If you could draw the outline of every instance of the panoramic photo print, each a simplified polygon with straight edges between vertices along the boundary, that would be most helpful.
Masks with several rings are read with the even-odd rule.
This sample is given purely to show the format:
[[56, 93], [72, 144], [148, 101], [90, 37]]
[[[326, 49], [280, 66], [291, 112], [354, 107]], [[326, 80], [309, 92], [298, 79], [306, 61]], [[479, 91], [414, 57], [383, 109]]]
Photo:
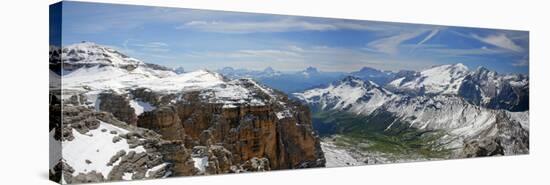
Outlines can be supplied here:
[[50, 180], [64, 184], [150, 179], [310, 168], [337, 167], [529, 154], [529, 31], [523, 31], [326, 18], [158, 7], [78, 2], [61, 2], [50, 6], [49, 91]]

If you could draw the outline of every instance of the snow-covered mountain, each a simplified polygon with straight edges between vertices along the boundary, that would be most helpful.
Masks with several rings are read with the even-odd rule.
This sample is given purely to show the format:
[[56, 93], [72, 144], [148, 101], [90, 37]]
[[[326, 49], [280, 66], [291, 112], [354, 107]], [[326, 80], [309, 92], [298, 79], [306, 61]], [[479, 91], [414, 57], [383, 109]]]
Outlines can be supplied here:
[[494, 109], [504, 109], [512, 111], [524, 111], [529, 109], [528, 105], [529, 103], [529, 78], [525, 75], [515, 74], [501, 75], [495, 72], [482, 67], [479, 67], [478, 69], [468, 74], [464, 79], [460, 87], [458, 94], [463, 97], [468, 101], [474, 104]]
[[311, 105], [320, 106], [321, 109], [331, 109], [349, 111], [358, 114], [369, 114], [383, 104], [395, 97], [393, 93], [390, 92], [370, 81], [364, 81], [356, 77], [348, 76], [342, 80], [331, 84], [325, 88], [317, 88], [308, 90], [302, 93], [294, 93], [294, 96], [305, 101], [306, 102]]
[[414, 78], [410, 79], [403, 77], [397, 79], [387, 84], [386, 88], [396, 92], [404, 93], [423, 94], [458, 94], [458, 90], [463, 80], [468, 73], [468, 68], [464, 65], [460, 63], [452, 65], [443, 65], [431, 68], [420, 72], [420, 75]]
[[357, 77], [366, 81], [368, 80], [376, 83], [379, 85], [383, 86], [388, 83], [395, 78], [395, 73], [394, 73], [390, 71], [384, 71], [376, 69], [369, 67], [364, 67], [359, 70], [359, 71], [352, 72], [348, 75]]
[[63, 64], [64, 69], [69, 70], [79, 68], [83, 66], [88, 66], [88, 67], [97, 65], [118, 67], [131, 69], [139, 65], [143, 65], [144, 63], [134, 58], [125, 55], [113, 49], [106, 47], [101, 46], [91, 42], [83, 42], [80, 43], [64, 46], [62, 50], [61, 57]]
[[501, 75], [495, 72], [482, 67], [472, 71], [468, 69], [465, 65], [459, 63], [457, 64], [436, 66], [416, 73], [412, 72], [400, 74], [398, 72], [395, 76], [403, 76], [397, 78], [386, 85], [385, 88], [397, 94], [420, 95], [427, 95], [431, 96], [440, 95], [457, 95], [462, 97], [471, 103], [485, 107], [495, 109], [504, 109], [512, 111], [523, 111], [528, 110], [529, 88], [528, 76], [516, 74]]
[[124, 69], [131, 71], [139, 67], [150, 72], [157, 73], [157, 75], [161, 75], [169, 73], [182, 73], [184, 68], [178, 68], [174, 69], [155, 64], [147, 63], [128, 56], [114, 49], [91, 42], [83, 42], [79, 43], [68, 45], [61, 48], [53, 46], [50, 46], [50, 69], [62, 69], [63, 73], [54, 70], [57, 74], [64, 75], [81, 68], [100, 67], [109, 66], [111, 67]]
[[256, 70], [239, 69], [235, 69], [231, 67], [225, 67], [223, 68], [218, 70], [217, 72], [229, 78], [235, 79], [240, 78], [252, 78], [257, 79], [275, 77], [283, 74], [282, 73], [282, 72], [274, 70], [272, 67], [268, 67], [263, 70], [256, 71]]
[[[422, 81], [415, 79], [411, 81], [429, 88], [429, 92], [438, 92], [442, 94], [425, 95], [395, 94], [371, 82], [352, 77], [348, 77], [341, 81], [336, 82], [326, 87], [315, 88], [299, 93], [295, 93], [295, 97], [310, 105], [314, 110], [350, 113], [357, 116], [360, 121], [353, 124], [375, 124], [371, 127], [383, 127], [384, 131], [399, 130], [406, 128], [413, 128], [423, 131], [443, 131], [446, 136], [438, 142], [445, 143], [445, 148], [454, 149], [459, 148], [458, 153], [463, 152], [464, 144], [473, 141], [498, 138], [498, 144], [503, 146], [503, 155], [524, 153], [528, 151], [528, 112], [517, 112], [513, 113], [506, 110], [489, 109], [471, 103], [461, 96], [457, 95], [458, 87], [435, 84], [436, 80], [442, 83], [450, 82], [463, 81], [467, 73], [463, 65], [449, 65], [435, 68], [422, 73], [427, 81]], [[418, 86], [408, 84], [404, 86], [410, 89]], [[434, 74], [436, 71], [445, 75]]]
[[310, 66], [311, 67], [308, 67], [304, 70], [299, 73], [301, 74], [306, 78], [310, 78], [312, 76], [320, 75], [318, 74], [320, 73], [318, 69]]
[[180, 74], [185, 73], [185, 69], [182, 67], [176, 67], [178, 68], [174, 68], [174, 72], [177, 74]]
[[[69, 183], [90, 182], [100, 182], [108, 180], [124, 180], [225, 173], [234, 173], [275, 169], [303, 168], [324, 166], [324, 160], [318, 138], [312, 129], [307, 107], [291, 100], [285, 95], [249, 78], [229, 79], [218, 73], [206, 70], [199, 70], [177, 74], [171, 69], [159, 65], [149, 64], [127, 56], [115, 50], [92, 43], [85, 42], [64, 47], [60, 61], [50, 61], [50, 78], [56, 82], [50, 85], [50, 110], [57, 110], [57, 114], [53, 113], [51, 119], [63, 121], [52, 121], [50, 129], [53, 143], [59, 143], [62, 153], [50, 163], [51, 176], [57, 181]], [[265, 72], [275, 73], [271, 69]]]

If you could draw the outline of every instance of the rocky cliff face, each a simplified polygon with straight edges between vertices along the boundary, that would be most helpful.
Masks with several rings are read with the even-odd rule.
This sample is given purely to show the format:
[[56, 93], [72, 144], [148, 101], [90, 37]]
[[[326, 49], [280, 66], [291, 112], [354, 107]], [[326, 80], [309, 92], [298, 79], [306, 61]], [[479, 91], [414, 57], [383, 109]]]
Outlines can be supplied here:
[[97, 182], [112, 180], [124, 180], [178, 176], [201, 175], [316, 167], [322, 167], [325, 163], [318, 136], [313, 130], [308, 108], [287, 98], [284, 94], [247, 79], [229, 80], [219, 74], [204, 70], [179, 74], [174, 73], [161, 66], [145, 64], [115, 51], [90, 43], [81, 43], [64, 48], [61, 54], [65, 69], [58, 71], [70, 71], [63, 78], [60, 94], [53, 102], [64, 105], [61, 112], [59, 106], [51, 106], [52, 112], [63, 113], [63, 125], [61, 131], [53, 133], [62, 136], [58, 137], [63, 146], [63, 156], [52, 169], [52, 173], [61, 172], [61, 180], [68, 183]]
[[150, 130], [136, 127], [120, 121], [110, 113], [104, 112], [98, 112], [83, 106], [68, 105], [63, 106], [62, 119], [63, 124], [60, 131], [61, 137], [54, 137], [62, 143], [62, 158], [52, 167], [52, 171], [61, 172], [61, 179], [57, 179], [63, 183], [80, 183], [99, 182], [117, 180], [148, 179], [165, 177], [172, 174], [181, 175], [194, 175], [198, 173], [191, 158], [191, 150], [185, 148], [182, 142], [177, 141], [163, 140], [160, 135]]
[[523, 75], [500, 75], [493, 71], [489, 71], [488, 69], [480, 67], [475, 71], [466, 76], [458, 92], [459, 95], [463, 97], [471, 103], [493, 109], [504, 109], [512, 111], [525, 111], [529, 109], [529, 80], [527, 76]]
[[[285, 95], [280, 94], [272, 96], [274, 102], [261, 105], [251, 106], [246, 104], [229, 106], [221, 103], [208, 103], [201, 99], [201, 92], [189, 92], [180, 95], [181, 99], [173, 104], [162, 105], [156, 110], [142, 114], [138, 120], [138, 126], [153, 130], [163, 135], [163, 139], [186, 141], [186, 146], [193, 147], [207, 147], [211, 146], [222, 147], [232, 154], [229, 160], [233, 164], [243, 164], [255, 158], [264, 158], [268, 165], [269, 169], [281, 169], [315, 167], [323, 166], [324, 162], [319, 145], [319, 141], [312, 129], [310, 116], [307, 107], [291, 102], [286, 99], [282, 100], [276, 99]], [[222, 172], [214, 173], [227, 173], [228, 168], [221, 168]], [[258, 96], [271, 97], [258, 91]], [[243, 82], [249, 85], [255, 85], [251, 82]], [[283, 115], [276, 112], [287, 112]], [[284, 107], [279, 104], [284, 103]]]

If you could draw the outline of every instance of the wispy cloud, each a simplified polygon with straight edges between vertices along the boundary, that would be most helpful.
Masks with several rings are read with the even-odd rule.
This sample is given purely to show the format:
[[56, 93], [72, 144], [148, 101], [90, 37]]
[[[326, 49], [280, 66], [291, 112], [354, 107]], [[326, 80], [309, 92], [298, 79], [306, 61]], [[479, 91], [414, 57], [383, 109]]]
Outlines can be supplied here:
[[472, 37], [479, 40], [479, 41], [495, 46], [513, 51], [517, 52], [521, 52], [525, 50], [522, 47], [518, 45], [512, 40], [502, 33], [498, 34], [490, 35], [483, 37], [473, 34]]
[[514, 63], [512, 63], [512, 66], [521, 67], [527, 66], [529, 65], [529, 61], [526, 59], [522, 59]]
[[209, 63], [209, 69], [219, 69], [226, 66], [260, 70], [269, 66], [281, 71], [295, 71], [302, 70], [309, 66], [313, 66], [318, 68], [323, 71], [355, 71], [363, 67], [367, 66], [385, 70], [391, 70], [395, 71], [403, 69], [420, 69], [436, 64], [428, 60], [420, 60], [408, 58], [407, 59], [384, 56], [370, 52], [366, 52], [359, 49], [323, 46], [314, 46], [300, 47], [292, 45], [268, 49], [254, 49], [227, 51], [211, 52], [195, 52], [188, 54], [182, 55], [179, 60], [188, 62], [190, 69], [204, 67], [204, 63]]
[[169, 8], [157, 8], [151, 7], [68, 2], [64, 6], [63, 42], [69, 44], [85, 40], [112, 45], [122, 52], [144, 61], [172, 66], [184, 66], [189, 69], [209, 68], [214, 69], [226, 66], [261, 69], [270, 66], [280, 70], [300, 70], [308, 66], [314, 66], [326, 71], [353, 71], [365, 66], [387, 70], [416, 69], [443, 63], [462, 62], [496, 67], [503, 71], [513, 71], [526, 72], [528, 64], [529, 32], [486, 29], [422, 25], [338, 19], [215, 11]]
[[[169, 45], [163, 42], [145, 42], [143, 43], [131, 43], [130, 46], [139, 48], [141, 50], [155, 52], [165, 52], [170, 51], [169, 46]], [[127, 43], [126, 45], [128, 45]]]
[[367, 44], [367, 47], [372, 50], [388, 54], [397, 54], [398, 52], [398, 48], [403, 42], [417, 37], [422, 34], [426, 32], [428, 30], [420, 30], [418, 31], [401, 33], [396, 35], [384, 38], [372, 41]]
[[176, 27], [176, 29], [194, 29], [207, 32], [230, 33], [243, 33], [266, 32], [276, 32], [299, 31], [318, 31], [349, 30], [368, 30], [373, 31], [382, 30], [385, 28], [390, 28], [390, 25], [378, 24], [369, 24], [368, 22], [350, 21], [343, 20], [335, 21], [334, 20], [330, 21], [325, 20], [320, 22], [317, 18], [290, 18], [286, 17], [268, 21], [204, 21], [200, 20], [190, 21], [182, 25]]
[[[444, 56], [448, 57], [471, 56], [490, 55], [501, 54], [505, 54], [509, 52], [509, 51], [502, 49], [498, 48], [494, 49], [486, 47], [474, 48], [451, 48], [447, 46], [443, 45], [431, 44], [425, 44], [419, 52], [430, 55]], [[403, 47], [408, 48], [413, 48], [413, 49], [417, 47], [417, 45], [403, 45]]]

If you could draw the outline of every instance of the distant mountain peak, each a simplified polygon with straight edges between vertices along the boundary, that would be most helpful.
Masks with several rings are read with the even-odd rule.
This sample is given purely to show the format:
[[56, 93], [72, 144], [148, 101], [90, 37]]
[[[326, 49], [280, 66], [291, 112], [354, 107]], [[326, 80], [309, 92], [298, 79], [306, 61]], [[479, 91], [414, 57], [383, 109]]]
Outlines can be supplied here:
[[307, 77], [311, 76], [309, 75], [314, 75], [319, 74], [319, 72], [317, 68], [311, 66], [307, 67], [304, 71], [300, 72]]
[[454, 64], [448, 64], [436, 66], [434, 66], [431, 68], [427, 69], [421, 72], [428, 71], [443, 71], [450, 70], [454, 72], [463, 71], [461, 72], [469, 71], [468, 67], [465, 65], [461, 63], [458, 63]]
[[437, 66], [421, 71], [419, 74], [409, 75], [396, 79], [388, 84], [386, 87], [389, 89], [399, 92], [403, 92], [415, 94], [457, 94], [461, 84], [463, 80], [470, 72], [467, 67], [461, 63], [455, 64], [449, 64]]
[[181, 67], [174, 68], [173, 71], [177, 74], [181, 74], [185, 73], [185, 69], [184, 68], [180, 66]]
[[220, 70], [225, 71], [234, 71], [234, 68], [230, 67], [226, 66], [228, 67], [224, 67]]
[[323, 109], [350, 110], [355, 113], [370, 113], [386, 102], [393, 98], [394, 94], [379, 86], [375, 83], [371, 81], [366, 81], [354, 76], [348, 76], [331, 84], [330, 86], [310, 89], [300, 93], [293, 93], [297, 98], [308, 103], [320, 105]]
[[383, 92], [385, 93], [389, 93], [390, 92], [384, 89], [376, 83], [372, 81], [368, 80], [364, 80], [360, 78], [353, 76], [346, 76], [346, 77], [332, 85], [338, 86], [341, 85], [347, 85], [351, 87], [361, 87], [365, 89], [378, 89]]
[[358, 71], [361, 72], [381, 72], [383, 71], [370, 67], [365, 67], [367, 66], [363, 67]]
[[310, 66], [306, 68], [305, 71], [305, 72], [314, 73], [318, 73], [319, 72], [317, 68]]
[[268, 73], [274, 73], [275, 71], [272, 67], [268, 67], [264, 69], [263, 72]]
[[498, 73], [494, 71], [492, 71], [482, 66], [478, 66], [480, 67], [477, 67], [474, 73], [478, 75], [485, 75], [489, 74], [493, 76], [497, 75]]
[[457, 63], [452, 66], [463, 68], [468, 69], [468, 67], [462, 63]]

